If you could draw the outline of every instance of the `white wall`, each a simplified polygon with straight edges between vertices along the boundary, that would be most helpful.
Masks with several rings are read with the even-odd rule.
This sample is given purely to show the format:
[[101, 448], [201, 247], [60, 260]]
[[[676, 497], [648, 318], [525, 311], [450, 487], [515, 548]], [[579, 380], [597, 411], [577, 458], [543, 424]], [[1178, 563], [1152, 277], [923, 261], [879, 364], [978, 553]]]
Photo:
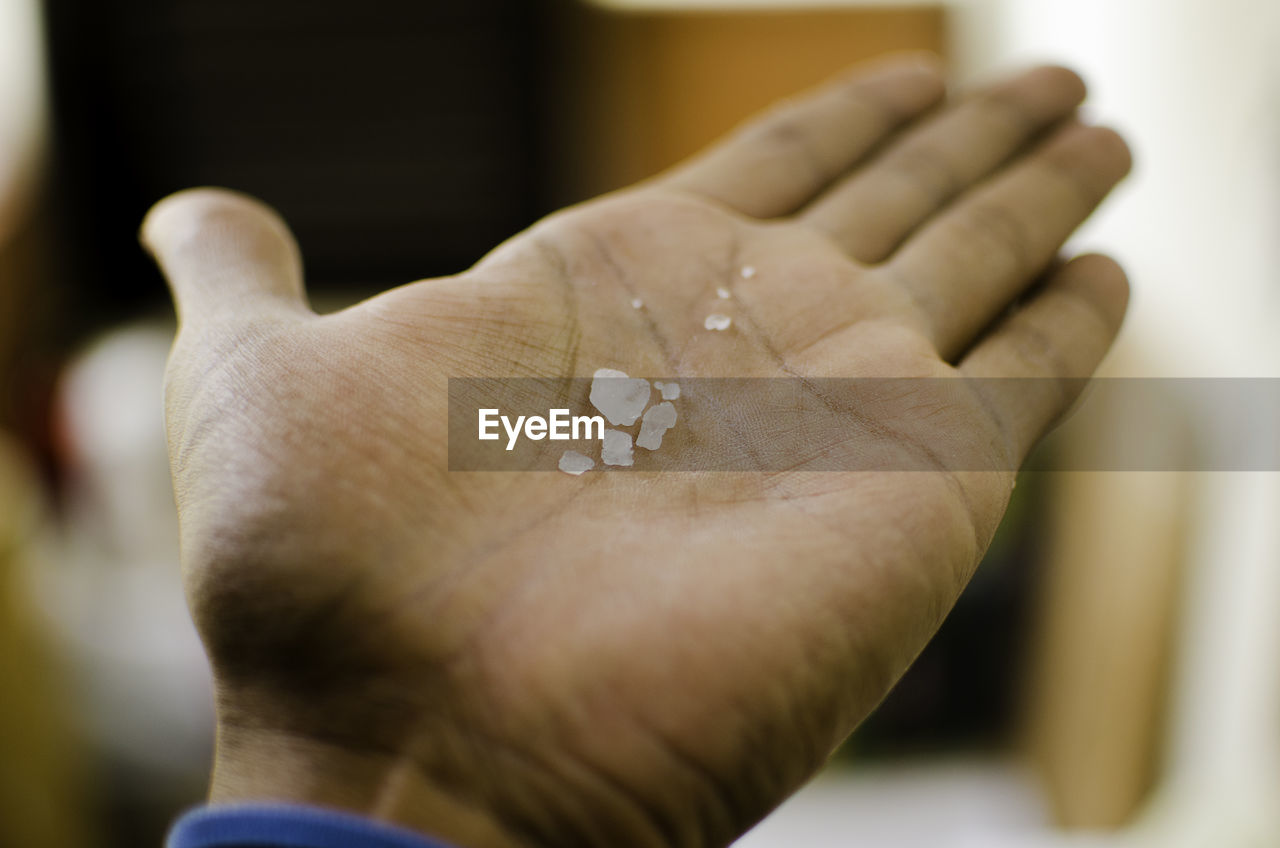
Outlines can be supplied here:
[[[1264, 0], [993, 0], [956, 3], [960, 22], [981, 15], [988, 23], [985, 33], [958, 26], [966, 74], [1044, 59], [1066, 62], [1082, 71], [1092, 88], [1087, 115], [1117, 127], [1131, 140], [1136, 160], [1135, 172], [1120, 192], [1082, 232], [1080, 242], [1116, 253], [1133, 275], [1135, 295], [1127, 333], [1159, 347], [1167, 372], [1181, 376], [1280, 375], [1273, 327], [1280, 316], [1277, 238], [1280, 233], [1280, 64], [1276, 48], [1280, 38], [1280, 3]], [[981, 51], [968, 48], [974, 40], [986, 41]]]
[[[1127, 267], [1135, 290], [1123, 345], [1141, 353], [1111, 372], [1132, 376], [1280, 376], [1280, 270], [1280, 3], [1270, 0], [977, 0], [956, 3], [963, 73], [971, 77], [1024, 61], [1053, 60], [1082, 71], [1092, 89], [1087, 116], [1111, 124], [1130, 138], [1137, 162], [1132, 178], [1075, 240], [1079, 246], [1111, 252]], [[1169, 825], [1181, 845], [1212, 834], [1214, 844], [1244, 844], [1245, 836], [1274, 828], [1280, 720], [1280, 482], [1274, 473], [1199, 474], [1200, 496], [1176, 679], [1165, 792], [1155, 803], [1149, 823]]]

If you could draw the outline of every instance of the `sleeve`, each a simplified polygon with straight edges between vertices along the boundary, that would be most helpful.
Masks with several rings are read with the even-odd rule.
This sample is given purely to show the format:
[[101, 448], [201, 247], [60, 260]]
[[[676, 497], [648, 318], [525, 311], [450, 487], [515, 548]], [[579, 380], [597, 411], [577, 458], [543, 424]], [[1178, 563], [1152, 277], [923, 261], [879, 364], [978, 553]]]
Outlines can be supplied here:
[[412, 831], [353, 814], [317, 807], [292, 804], [291, 803], [207, 805], [190, 810], [175, 822], [166, 841], [166, 848], [458, 848]]

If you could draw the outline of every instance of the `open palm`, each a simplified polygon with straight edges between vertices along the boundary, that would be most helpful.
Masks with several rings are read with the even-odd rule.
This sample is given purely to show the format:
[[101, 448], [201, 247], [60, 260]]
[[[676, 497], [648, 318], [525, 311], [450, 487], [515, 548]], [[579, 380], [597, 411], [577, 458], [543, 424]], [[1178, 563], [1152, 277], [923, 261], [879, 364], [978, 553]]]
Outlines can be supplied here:
[[[153, 209], [143, 233], [173, 286], [182, 321], [167, 380], [168, 428], [190, 603], [218, 678], [219, 729], [214, 799], [279, 798], [330, 804], [378, 815], [466, 845], [719, 845], [731, 841], [805, 780], [895, 681], [945, 616], [984, 550], [1007, 503], [1011, 472], [821, 472], [503, 474], [449, 471], [448, 378], [589, 377], [599, 367], [670, 380], [704, 377], [1045, 377], [1043, 381], [985, 382], [964, 401], [921, 398], [880, 406], [846, 440], [892, 441], [908, 456], [956, 443], [987, 459], [983, 467], [1012, 469], [1071, 399], [1070, 379], [1092, 373], [1119, 326], [1128, 290], [1117, 266], [1096, 255], [1058, 266], [1022, 307], [1007, 311], [1052, 264], [1062, 243], [1128, 169], [1128, 152], [1116, 134], [1071, 120], [1084, 88], [1070, 71], [1039, 68], [923, 117], [944, 95], [934, 68], [907, 57], [868, 67], [761, 117], [703, 156], [646, 184], [550, 216], [456, 277], [412, 283], [335, 314], [315, 316], [306, 305], [296, 247], [282, 222], [254, 200], [216, 189], [180, 193]], [[713, 311], [732, 318], [729, 331], [708, 331], [703, 319]]]

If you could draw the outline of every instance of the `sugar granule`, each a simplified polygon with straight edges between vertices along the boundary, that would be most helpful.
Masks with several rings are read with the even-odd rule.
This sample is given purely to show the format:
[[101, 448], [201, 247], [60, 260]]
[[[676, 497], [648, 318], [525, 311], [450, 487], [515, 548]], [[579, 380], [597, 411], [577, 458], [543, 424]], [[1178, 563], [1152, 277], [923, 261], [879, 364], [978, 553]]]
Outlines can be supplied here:
[[592, 469], [596, 463], [592, 458], [573, 450], [566, 450], [562, 455], [558, 464], [559, 470], [571, 475], [577, 476]]

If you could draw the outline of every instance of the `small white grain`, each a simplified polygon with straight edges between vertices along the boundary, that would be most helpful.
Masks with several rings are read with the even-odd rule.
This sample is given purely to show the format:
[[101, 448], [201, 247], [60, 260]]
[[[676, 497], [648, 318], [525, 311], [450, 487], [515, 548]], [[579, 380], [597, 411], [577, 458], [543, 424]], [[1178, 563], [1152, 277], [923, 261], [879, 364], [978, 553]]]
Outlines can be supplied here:
[[731, 326], [732, 320], [729, 316], [717, 313], [712, 313], [707, 316], [704, 321], [704, 326], [706, 330], [721, 331], [725, 331]]
[[566, 450], [562, 455], [558, 464], [559, 470], [570, 475], [577, 476], [593, 468], [595, 463], [592, 458], [573, 450]]

